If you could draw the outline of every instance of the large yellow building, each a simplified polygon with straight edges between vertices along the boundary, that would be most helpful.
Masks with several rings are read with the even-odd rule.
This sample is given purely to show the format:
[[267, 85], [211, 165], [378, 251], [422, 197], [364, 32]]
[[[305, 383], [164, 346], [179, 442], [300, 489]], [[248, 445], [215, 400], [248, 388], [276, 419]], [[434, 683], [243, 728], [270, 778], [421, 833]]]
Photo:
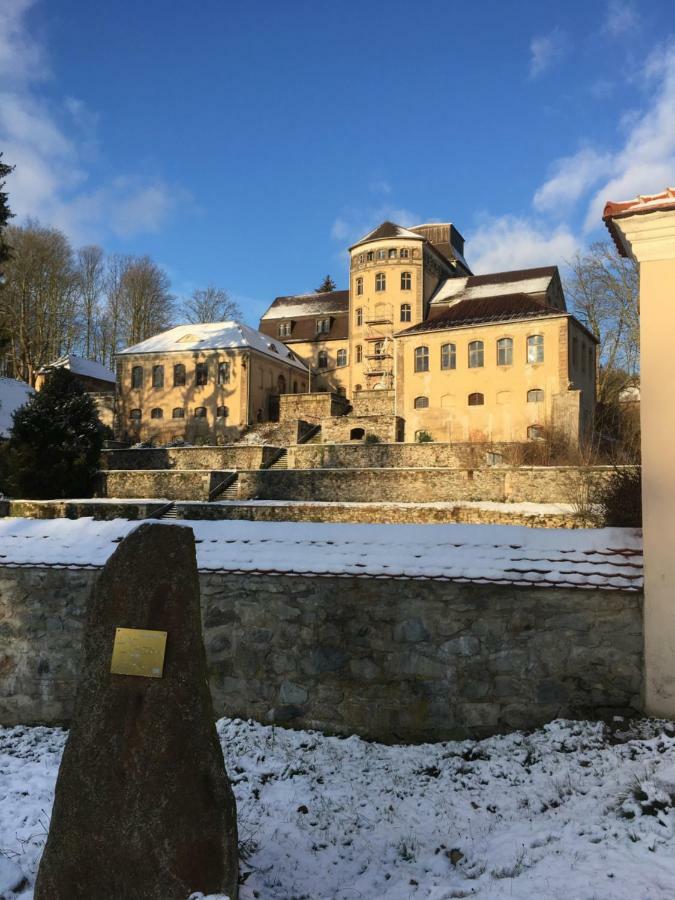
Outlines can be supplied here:
[[517, 441], [541, 439], [554, 428], [577, 440], [592, 428], [595, 400], [596, 338], [567, 311], [557, 267], [550, 267], [473, 276], [464, 257], [464, 240], [452, 223], [429, 224], [406, 228], [387, 221], [350, 247], [350, 290], [277, 298], [262, 317], [259, 330], [288, 344], [311, 369], [311, 390], [334, 390], [352, 397], [361, 390], [395, 389], [395, 413], [404, 420], [406, 442], [428, 436], [435, 440]]
[[117, 378], [118, 388], [116, 434], [123, 439], [161, 443], [177, 439], [215, 443], [225, 443], [237, 439], [246, 426], [278, 418], [279, 396], [286, 393], [306, 393], [309, 388], [309, 371], [291, 349], [247, 326], [236, 322], [181, 325], [128, 348], [117, 355]]

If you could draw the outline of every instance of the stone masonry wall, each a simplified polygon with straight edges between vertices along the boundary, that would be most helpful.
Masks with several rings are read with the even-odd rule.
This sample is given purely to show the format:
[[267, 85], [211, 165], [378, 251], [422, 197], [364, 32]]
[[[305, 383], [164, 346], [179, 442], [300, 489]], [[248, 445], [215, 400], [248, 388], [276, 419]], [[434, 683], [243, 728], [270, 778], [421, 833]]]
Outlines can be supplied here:
[[307, 394], [286, 394], [280, 396], [280, 413], [279, 417], [282, 422], [292, 419], [302, 419], [310, 421], [318, 421], [319, 419], [343, 415], [348, 405], [346, 399], [340, 395], [326, 392], [318, 392]]
[[507, 463], [514, 444], [446, 443], [431, 442], [416, 444], [405, 443], [301, 445], [289, 448], [287, 457], [289, 467], [300, 468], [337, 468], [420, 467], [477, 468], [486, 466], [489, 453], [496, 464]]
[[112, 470], [99, 472], [98, 481], [98, 496], [122, 499], [133, 498], [164, 498], [168, 500], [208, 500], [211, 491], [232, 473], [226, 471], [194, 470]]
[[[206, 651], [216, 716], [229, 715], [387, 741], [426, 741], [483, 735], [516, 728], [532, 728], [559, 716], [592, 716], [620, 713], [639, 706], [642, 660], [641, 594], [586, 590], [520, 588], [410, 580], [202, 574], [200, 578]], [[0, 567], [0, 724], [60, 723], [70, 718], [78, 669], [84, 607], [98, 573], [87, 570]]]
[[575, 503], [582, 497], [585, 483], [603, 481], [612, 471], [611, 467], [599, 467], [589, 470], [568, 467], [512, 468], [493, 467], [477, 469], [438, 468], [306, 469], [270, 470], [239, 472], [238, 497], [243, 499], [362, 502], [381, 501], [416, 502], [449, 502], [463, 500], [482, 500], [502, 502]]
[[201, 447], [143, 448], [104, 450], [101, 455], [101, 468], [109, 470], [123, 470], [146, 469], [154, 470], [165, 469], [192, 470], [197, 469], [205, 470], [209, 469], [220, 470], [251, 469], [260, 468], [273, 459], [279, 448], [273, 446], [245, 445], [222, 447], [207, 446]]
[[361, 429], [365, 432], [365, 436], [375, 436], [385, 443], [396, 442], [403, 433], [403, 420], [393, 415], [386, 416], [382, 415], [364, 416], [357, 417], [352, 415], [321, 419], [321, 440], [326, 443], [343, 443], [352, 440], [351, 435], [354, 429]]
[[392, 390], [363, 390], [354, 393], [352, 398], [353, 416], [392, 415], [395, 413], [395, 392]]

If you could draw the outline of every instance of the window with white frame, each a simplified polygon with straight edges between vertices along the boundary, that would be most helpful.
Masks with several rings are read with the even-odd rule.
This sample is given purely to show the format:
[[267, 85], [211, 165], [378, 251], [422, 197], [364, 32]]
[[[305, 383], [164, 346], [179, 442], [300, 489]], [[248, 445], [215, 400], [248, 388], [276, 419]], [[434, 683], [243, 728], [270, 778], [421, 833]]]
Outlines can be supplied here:
[[411, 304], [401, 304], [400, 309], [400, 322], [411, 322]]
[[347, 353], [346, 349], [341, 349], [337, 351], [336, 358], [338, 368], [339, 367], [343, 367], [347, 365]]
[[456, 369], [456, 345], [453, 343], [446, 343], [441, 346], [441, 370], [449, 370]]
[[429, 348], [426, 346], [421, 346], [414, 349], [414, 372], [424, 372], [429, 371]]
[[377, 273], [375, 279], [375, 292], [384, 292], [386, 289], [386, 275], [383, 273]]
[[513, 364], [513, 340], [510, 338], [502, 338], [497, 341], [497, 364], [500, 366], [508, 366]]
[[484, 366], [484, 346], [483, 341], [471, 341], [468, 346], [468, 368], [479, 368]]
[[412, 286], [412, 278], [411, 273], [406, 271], [401, 273], [401, 290], [411, 290]]
[[540, 334], [527, 336], [527, 360], [528, 364], [542, 363], [544, 360], [544, 337]]

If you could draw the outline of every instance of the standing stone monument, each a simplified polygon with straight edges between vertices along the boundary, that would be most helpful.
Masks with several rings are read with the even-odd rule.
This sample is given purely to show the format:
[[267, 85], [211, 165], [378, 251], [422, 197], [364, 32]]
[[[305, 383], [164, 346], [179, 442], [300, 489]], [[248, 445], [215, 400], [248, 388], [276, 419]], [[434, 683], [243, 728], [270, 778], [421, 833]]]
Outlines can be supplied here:
[[193, 532], [189, 528], [155, 523], [142, 525], [121, 543], [101, 573], [89, 601], [84, 637], [82, 669], [72, 724], [59, 772], [49, 833], [37, 878], [34, 900], [185, 900], [192, 892], [223, 893], [235, 900], [238, 890], [238, 852], [236, 808], [214, 722], [202, 635], [198, 577]]

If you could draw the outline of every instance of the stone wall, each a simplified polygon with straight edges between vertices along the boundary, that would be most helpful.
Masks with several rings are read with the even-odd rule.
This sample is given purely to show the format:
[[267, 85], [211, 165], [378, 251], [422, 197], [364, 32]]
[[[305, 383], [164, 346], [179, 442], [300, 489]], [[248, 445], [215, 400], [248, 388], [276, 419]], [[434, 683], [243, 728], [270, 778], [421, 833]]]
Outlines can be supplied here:
[[140, 470], [111, 470], [99, 472], [97, 492], [98, 496], [122, 499], [131, 498], [163, 498], [169, 500], [208, 500], [211, 492], [231, 474], [227, 471], [199, 470]]
[[395, 413], [395, 390], [363, 390], [354, 393], [352, 400], [353, 416], [392, 415]]
[[322, 419], [321, 424], [321, 440], [326, 443], [343, 443], [354, 439], [352, 435], [355, 429], [361, 429], [364, 437], [373, 436], [386, 443], [395, 442], [403, 437], [403, 420], [393, 415], [386, 416], [382, 415], [364, 416], [357, 417], [351, 415]]
[[[519, 588], [414, 580], [201, 574], [200, 579], [207, 660], [216, 716], [229, 715], [387, 741], [433, 741], [537, 726], [557, 716], [585, 717], [625, 712], [640, 705], [642, 657], [642, 595], [612, 591]], [[71, 714], [77, 674], [85, 601], [98, 573], [82, 569], [0, 568], [0, 724], [63, 723]]]
[[502, 502], [574, 503], [583, 498], [585, 484], [603, 480], [613, 471], [611, 467], [600, 467], [590, 470], [568, 467], [455, 469], [457, 468], [434, 468], [308, 469], [268, 470], [239, 472], [238, 496], [242, 499], [366, 502], [396, 501], [401, 502], [449, 502], [463, 500], [482, 500]]
[[101, 455], [101, 468], [106, 470], [167, 469], [190, 470], [231, 470], [260, 468], [272, 461], [280, 448], [268, 445], [235, 445], [222, 447], [206, 446], [198, 447], [140, 448], [104, 450]]
[[0, 516], [23, 517], [37, 519], [47, 519], [64, 518], [75, 519], [85, 517], [91, 517], [98, 520], [109, 520], [120, 518], [131, 520], [144, 519], [155, 513], [165, 505], [163, 500], [138, 501], [134, 499], [119, 502], [88, 500], [10, 500], [0, 501]]
[[439, 443], [432, 442], [416, 444], [405, 443], [305, 445], [289, 448], [287, 457], [289, 467], [300, 468], [371, 468], [386, 467], [425, 468], [436, 467], [459, 468], [475, 468], [484, 467], [492, 461], [496, 465], [507, 464], [514, 447], [520, 448], [524, 445], [464, 443]]
[[292, 419], [303, 419], [309, 421], [317, 421], [324, 418], [343, 415], [349, 406], [344, 397], [336, 393], [318, 392], [306, 394], [286, 394], [280, 396], [280, 412], [279, 417], [282, 422]]

